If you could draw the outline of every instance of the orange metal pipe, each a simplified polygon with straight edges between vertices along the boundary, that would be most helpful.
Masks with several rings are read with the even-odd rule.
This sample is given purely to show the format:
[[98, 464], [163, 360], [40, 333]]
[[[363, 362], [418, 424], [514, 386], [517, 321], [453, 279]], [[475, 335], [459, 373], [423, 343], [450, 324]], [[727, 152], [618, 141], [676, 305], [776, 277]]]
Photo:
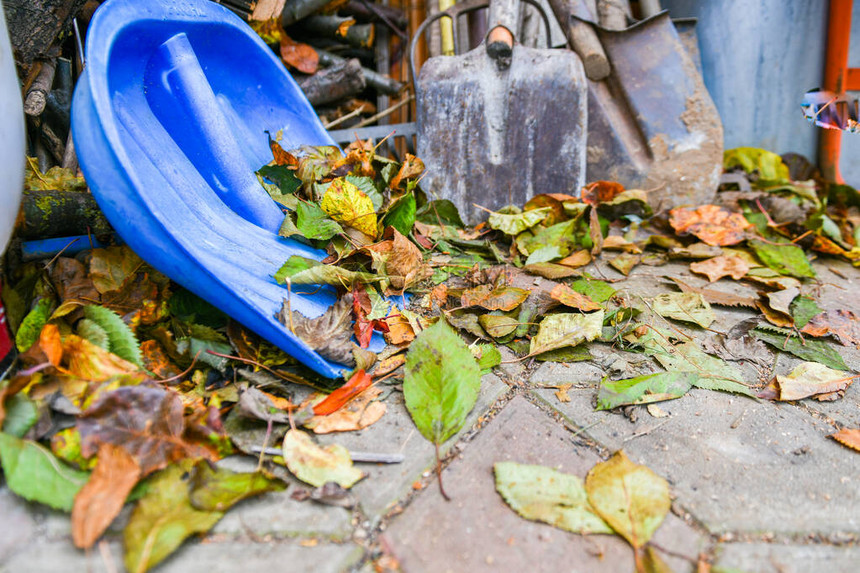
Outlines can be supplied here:
[[[823, 88], [841, 95], [846, 89], [849, 45], [850, 39], [852, 7], [852, 0], [830, 0], [826, 56], [824, 75]], [[821, 131], [819, 145], [819, 166], [825, 179], [842, 183], [843, 179], [839, 170], [839, 162], [842, 131], [827, 129]]]

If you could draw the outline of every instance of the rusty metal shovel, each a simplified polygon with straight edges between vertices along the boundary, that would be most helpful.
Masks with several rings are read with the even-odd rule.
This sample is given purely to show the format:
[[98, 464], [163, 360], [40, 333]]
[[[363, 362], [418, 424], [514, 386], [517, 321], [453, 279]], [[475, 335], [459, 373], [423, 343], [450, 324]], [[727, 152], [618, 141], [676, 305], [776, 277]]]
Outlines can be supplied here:
[[[494, 210], [509, 204], [521, 205], [534, 195], [541, 193], [577, 193], [584, 183], [586, 150], [587, 84], [580, 59], [571, 51], [527, 48], [516, 42], [519, 7], [518, 0], [492, 0], [489, 4], [488, 36], [481, 45], [463, 55], [431, 57], [415, 76], [415, 48], [429, 24], [446, 15], [456, 21], [459, 16], [486, 6], [486, 0], [466, 0], [426, 20], [417, 30], [410, 47], [410, 63], [415, 84], [418, 129], [417, 150], [428, 170], [421, 187], [433, 197], [449, 199], [456, 205], [465, 221], [476, 223], [486, 216], [476, 205]], [[540, 10], [549, 35], [548, 17], [534, 0], [523, 0]]]
[[719, 114], [705, 87], [701, 74], [667, 12], [660, 12], [621, 30], [611, 30], [596, 24], [588, 16], [587, 0], [549, 0], [553, 9], [575, 50], [583, 51], [576, 32], [585, 26], [594, 30], [611, 68], [609, 75], [600, 81], [589, 81], [587, 172], [588, 181], [603, 179], [617, 181], [628, 187], [650, 190], [649, 201], [654, 209], [664, 209], [685, 204], [709, 203], [715, 195], [722, 169], [723, 131]]

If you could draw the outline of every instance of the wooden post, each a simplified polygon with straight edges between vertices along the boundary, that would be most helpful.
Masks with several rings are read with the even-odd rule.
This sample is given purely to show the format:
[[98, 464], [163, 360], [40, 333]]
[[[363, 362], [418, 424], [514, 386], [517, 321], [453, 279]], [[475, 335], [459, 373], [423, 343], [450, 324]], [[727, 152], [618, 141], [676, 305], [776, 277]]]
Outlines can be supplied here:
[[[823, 85], [823, 89], [840, 94], [844, 92], [846, 88], [848, 57], [851, 27], [852, 5], [852, 0], [830, 0], [826, 56]], [[839, 183], [844, 182], [839, 169], [842, 131], [832, 129], [822, 129], [819, 136], [819, 166], [823, 177], [827, 180]]]

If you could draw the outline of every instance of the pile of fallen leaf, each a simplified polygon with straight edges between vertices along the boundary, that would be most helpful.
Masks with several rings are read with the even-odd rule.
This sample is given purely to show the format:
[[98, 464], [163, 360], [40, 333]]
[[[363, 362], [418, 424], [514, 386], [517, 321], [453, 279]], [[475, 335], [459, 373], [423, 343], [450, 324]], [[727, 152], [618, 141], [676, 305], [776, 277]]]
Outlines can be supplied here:
[[[347, 489], [365, 476], [352, 460], [377, 459], [336, 445], [321, 448], [310, 434], [361, 430], [386, 415], [385, 396], [400, 391], [420, 433], [438, 446], [459, 432], [477, 399], [482, 374], [501, 363], [501, 345], [523, 360], [570, 362], [591, 359], [591, 343], [610, 344], [615, 352], [654, 362], [649, 374], [602, 381], [595, 396], [597, 409], [625, 408], [680, 397], [695, 387], [776, 400], [839, 399], [852, 380], [837, 345], [860, 346], [860, 318], [852, 309], [822, 312], [814, 298], [815, 272], [809, 257], [839, 257], [860, 265], [860, 196], [854, 188], [818, 181], [803, 161], [749, 148], [726, 151], [726, 176], [714, 204], [652, 213], [645, 190], [627, 190], [615, 182], [594, 182], [575, 194], [539, 194], [526, 204], [488, 213], [487, 222], [466, 228], [451, 201], [427, 199], [418, 184], [424, 165], [410, 154], [402, 164], [378, 156], [370, 143], [356, 142], [345, 150], [312, 146], [287, 152], [272, 138], [273, 161], [256, 172], [262, 186], [286, 211], [280, 234], [328, 252], [324, 262], [293, 256], [274, 275], [284, 287], [284, 305], [278, 316], [285, 327], [323, 356], [350, 369], [345, 381], [323, 380], [215, 308], [156, 272], [124, 245], [9, 268], [1, 294], [20, 354], [12, 376], [0, 382], [0, 466], [10, 489], [20, 496], [71, 513], [75, 545], [91, 548], [127, 502], [135, 505], [124, 531], [127, 569], [142, 572], [158, 563], [191, 535], [209, 530], [230, 506], [248, 496], [284, 488], [287, 473], [316, 488], [303, 497], [343, 504]], [[617, 522], [598, 493], [546, 493], [550, 514], [530, 515], [527, 482], [551, 478], [505, 465], [496, 474], [498, 490], [524, 516], [557, 524], [571, 508], [563, 496], [579, 496], [579, 520], [562, 527], [573, 530], [617, 531], [632, 542], [638, 560], [648, 558], [643, 545], [663, 517], [643, 526]], [[650, 297], [618, 296], [611, 280], [585, 271], [598, 256], [625, 276], [635, 267], [689, 259], [691, 270], [712, 282], [729, 279], [755, 285], [758, 296], [740, 296], [675, 280], [679, 292]], [[322, 287], [336, 289], [340, 300], [321, 317], [308, 318], [291, 309], [291, 296], [309, 296]], [[715, 315], [711, 305], [742, 306], [757, 314], [726, 333], [708, 332]], [[211, 464], [232, 452], [259, 459], [256, 473], [237, 473]], [[789, 353], [804, 361], [791, 372], [773, 372], [773, 353]], [[732, 361], [756, 362], [766, 377], [748, 381]], [[860, 450], [860, 429], [844, 429], [833, 438]]]

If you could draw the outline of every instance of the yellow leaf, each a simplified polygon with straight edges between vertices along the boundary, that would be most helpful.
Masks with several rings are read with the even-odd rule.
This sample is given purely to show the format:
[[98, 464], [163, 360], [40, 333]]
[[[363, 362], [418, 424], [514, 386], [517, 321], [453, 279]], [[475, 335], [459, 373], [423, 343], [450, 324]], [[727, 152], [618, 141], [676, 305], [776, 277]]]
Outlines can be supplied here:
[[377, 217], [371, 199], [354, 185], [343, 179], [335, 179], [326, 192], [321, 203], [321, 208], [333, 219], [338, 222], [352, 227], [371, 237], [376, 238], [377, 234]]

